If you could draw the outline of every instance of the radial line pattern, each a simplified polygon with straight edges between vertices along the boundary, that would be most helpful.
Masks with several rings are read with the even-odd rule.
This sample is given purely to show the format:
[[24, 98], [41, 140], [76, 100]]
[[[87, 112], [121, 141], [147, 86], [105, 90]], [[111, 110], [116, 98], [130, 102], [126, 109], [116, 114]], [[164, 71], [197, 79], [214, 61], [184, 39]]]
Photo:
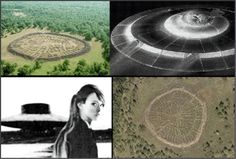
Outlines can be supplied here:
[[216, 8], [208, 8], [204, 6], [192, 7], [160, 8], [142, 12], [127, 18], [117, 25], [112, 32], [111, 37], [111, 42], [118, 51], [130, 59], [146, 66], [159, 69], [189, 72], [209, 72], [219, 70], [234, 69], [234, 58], [235, 54], [234, 37], [235, 28], [234, 19], [234, 11], [220, 7]]

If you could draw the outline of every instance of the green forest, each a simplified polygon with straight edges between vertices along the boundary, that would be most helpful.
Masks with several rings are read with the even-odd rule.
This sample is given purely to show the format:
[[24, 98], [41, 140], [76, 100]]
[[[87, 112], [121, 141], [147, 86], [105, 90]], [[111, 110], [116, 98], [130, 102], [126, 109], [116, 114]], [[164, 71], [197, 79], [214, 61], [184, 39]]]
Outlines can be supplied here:
[[[77, 61], [78, 65], [70, 69], [69, 61], [67, 59], [56, 65], [54, 65], [52, 70], [47, 71], [47, 75], [75, 75], [105, 75], [109, 74], [109, 3], [105, 1], [101, 2], [90, 1], [90, 2], [83, 1], [77, 2], [69, 1], [71, 2], [60, 2], [56, 1], [38, 2], [26, 1], [16, 2], [1, 2], [1, 39], [6, 37], [10, 35], [18, 33], [25, 29], [32, 28], [46, 29], [52, 32], [58, 33], [63, 32], [69, 33], [72, 35], [78, 35], [84, 37], [84, 40], [89, 41], [94, 38], [98, 41], [102, 43], [102, 52], [101, 52], [104, 62], [94, 63], [88, 64], [85, 60]], [[30, 74], [30, 72], [33, 72], [35, 65], [42, 65], [45, 63], [43, 61], [39, 62], [35, 62], [29, 66], [29, 65], [20, 66], [16, 63], [5, 61], [1, 61], [1, 67], [2, 65], [1, 74], [4, 75], [18, 75], [22, 74], [22, 70], [26, 70], [29, 69], [26, 74]], [[68, 63], [68, 67], [67, 71], [62, 71], [60, 74], [60, 68], [64, 63]], [[95, 70], [99, 68], [103, 70]], [[82, 71], [77, 69], [82, 68]]]

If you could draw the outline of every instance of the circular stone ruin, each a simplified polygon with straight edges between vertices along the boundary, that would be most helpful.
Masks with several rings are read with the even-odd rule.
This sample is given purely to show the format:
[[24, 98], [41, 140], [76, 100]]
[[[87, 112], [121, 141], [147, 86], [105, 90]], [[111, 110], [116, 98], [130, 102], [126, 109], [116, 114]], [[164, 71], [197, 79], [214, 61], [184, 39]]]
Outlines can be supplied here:
[[32, 33], [24, 36], [18, 39], [17, 39], [9, 44], [8, 49], [11, 53], [21, 56], [28, 59], [34, 60], [38, 59], [39, 60], [58, 60], [67, 57], [72, 57], [80, 55], [89, 51], [90, 47], [88, 43], [84, 41], [71, 36], [53, 33]]
[[148, 128], [155, 137], [161, 141], [171, 146], [182, 148], [190, 146], [195, 143], [199, 140], [205, 124], [207, 116], [206, 112], [206, 108], [205, 104], [201, 101], [194, 95], [182, 88], [177, 88], [169, 91], [157, 97], [152, 101], [148, 107], [145, 112], [145, 121]]

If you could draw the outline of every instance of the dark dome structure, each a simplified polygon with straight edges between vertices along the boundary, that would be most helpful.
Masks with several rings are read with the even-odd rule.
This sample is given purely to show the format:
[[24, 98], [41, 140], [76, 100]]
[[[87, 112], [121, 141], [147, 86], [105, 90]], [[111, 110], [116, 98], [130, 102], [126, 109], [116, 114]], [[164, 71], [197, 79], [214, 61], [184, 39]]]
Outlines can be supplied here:
[[44, 103], [32, 103], [28, 104], [22, 105], [22, 114], [49, 114], [51, 113], [49, 107], [49, 105]]

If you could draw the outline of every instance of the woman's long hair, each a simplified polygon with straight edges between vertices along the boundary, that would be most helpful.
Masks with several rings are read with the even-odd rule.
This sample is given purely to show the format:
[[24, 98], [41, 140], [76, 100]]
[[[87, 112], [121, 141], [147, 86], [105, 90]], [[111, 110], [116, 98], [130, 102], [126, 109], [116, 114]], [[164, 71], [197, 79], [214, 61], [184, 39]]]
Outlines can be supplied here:
[[60, 158], [67, 158], [68, 156], [68, 145], [70, 145], [70, 143], [67, 139], [67, 135], [73, 130], [76, 124], [75, 123], [79, 122], [80, 116], [80, 111], [77, 105], [79, 103], [85, 103], [88, 96], [92, 93], [96, 93], [97, 96], [100, 101], [104, 102], [104, 97], [101, 91], [94, 85], [89, 84], [84, 86], [76, 93], [78, 94], [73, 95], [72, 100], [71, 98], [70, 113], [69, 119], [68, 121], [62, 129], [59, 134], [54, 145], [53, 152], [53, 157]]

